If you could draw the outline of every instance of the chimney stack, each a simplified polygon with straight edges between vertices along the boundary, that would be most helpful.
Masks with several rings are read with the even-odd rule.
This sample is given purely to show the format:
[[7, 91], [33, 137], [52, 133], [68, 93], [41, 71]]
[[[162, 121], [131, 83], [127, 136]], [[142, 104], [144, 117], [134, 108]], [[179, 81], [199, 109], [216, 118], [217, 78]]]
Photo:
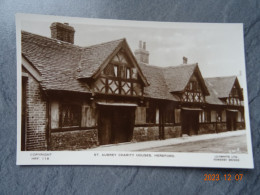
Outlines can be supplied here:
[[142, 47], [142, 41], [140, 39], [139, 44], [139, 49], [143, 48]]
[[52, 38], [60, 40], [66, 42], [74, 44], [74, 35], [75, 31], [74, 28], [67, 23], [62, 24], [64, 23], [54, 22], [56, 23], [52, 23], [50, 27], [51, 31], [51, 36]]
[[184, 56], [183, 59], [183, 64], [187, 64], [188, 62], [188, 58]]
[[143, 48], [146, 52], [146, 42], [143, 42]]
[[149, 64], [149, 53], [150, 52], [146, 51], [146, 42], [142, 42], [140, 39], [139, 44], [139, 48], [134, 51], [135, 56], [137, 61], [139, 62], [137, 63], [142, 63]]

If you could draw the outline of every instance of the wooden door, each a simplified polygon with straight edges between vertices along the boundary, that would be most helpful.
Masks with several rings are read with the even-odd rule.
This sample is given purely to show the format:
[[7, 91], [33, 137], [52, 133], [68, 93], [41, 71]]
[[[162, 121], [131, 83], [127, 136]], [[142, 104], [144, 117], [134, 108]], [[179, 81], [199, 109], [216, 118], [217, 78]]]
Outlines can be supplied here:
[[133, 130], [134, 126], [135, 114], [135, 108], [134, 110], [131, 106], [130, 108], [125, 107], [121, 107], [116, 109], [113, 112], [112, 133], [111, 131], [112, 135], [111, 143], [117, 143], [128, 142], [132, 140]]
[[237, 112], [227, 111], [227, 130], [231, 130], [230, 131], [238, 129], [237, 128]]
[[199, 113], [198, 111], [186, 110], [182, 110], [182, 134], [195, 135], [199, 134], [198, 133], [199, 125]]
[[112, 120], [111, 111], [113, 110], [106, 108], [100, 108], [98, 123], [98, 132], [99, 144], [102, 145], [110, 144], [111, 140], [111, 134]]
[[98, 130], [99, 136], [98, 134], [100, 145], [109, 144], [113, 144], [125, 142], [128, 142], [132, 140], [133, 132], [135, 117], [135, 107], [125, 107], [113, 106], [115, 107], [109, 106], [107, 106], [100, 109], [100, 114], [98, 126], [99, 132]]

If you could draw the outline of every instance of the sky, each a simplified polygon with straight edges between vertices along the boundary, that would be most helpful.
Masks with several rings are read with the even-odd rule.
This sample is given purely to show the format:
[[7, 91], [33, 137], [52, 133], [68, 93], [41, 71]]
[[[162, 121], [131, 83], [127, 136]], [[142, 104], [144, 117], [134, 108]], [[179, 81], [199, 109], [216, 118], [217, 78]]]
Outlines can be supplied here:
[[183, 55], [188, 58], [188, 63], [198, 63], [202, 74], [205, 77], [228, 76], [237, 75], [243, 88], [245, 81], [244, 47], [243, 44], [243, 28], [241, 24], [228, 24], [170, 23], [127, 21], [101, 20], [89, 20], [68, 18], [60, 17], [56, 18], [51, 17], [47, 19], [38, 20], [37, 17], [22, 20], [21, 25], [21, 29], [30, 32], [48, 37], [50, 37], [50, 26], [52, 22], [68, 22], [70, 26], [73, 26], [75, 30], [75, 39], [74, 44], [82, 46], [87, 46], [124, 38], [126, 39], [133, 53], [137, 49], [140, 40], [146, 43], [146, 47], [150, 54], [149, 59], [150, 64], [163, 67], [170, 66], [176, 66], [182, 64]]

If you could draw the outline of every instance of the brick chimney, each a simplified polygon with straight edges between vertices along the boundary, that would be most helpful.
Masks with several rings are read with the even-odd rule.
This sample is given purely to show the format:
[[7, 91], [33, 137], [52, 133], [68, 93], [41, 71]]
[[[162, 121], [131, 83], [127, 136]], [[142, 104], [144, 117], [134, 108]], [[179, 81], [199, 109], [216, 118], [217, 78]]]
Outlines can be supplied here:
[[67, 23], [62, 24], [64, 23], [54, 22], [56, 23], [52, 23], [50, 27], [51, 31], [51, 36], [52, 38], [60, 40], [66, 42], [74, 44], [74, 35], [75, 31], [74, 28]]
[[184, 56], [183, 59], [183, 64], [187, 64], [188, 62], [188, 58]]
[[140, 63], [144, 63], [149, 64], [149, 53], [146, 49], [146, 42], [139, 41], [139, 48], [134, 51], [135, 56], [138, 62]]

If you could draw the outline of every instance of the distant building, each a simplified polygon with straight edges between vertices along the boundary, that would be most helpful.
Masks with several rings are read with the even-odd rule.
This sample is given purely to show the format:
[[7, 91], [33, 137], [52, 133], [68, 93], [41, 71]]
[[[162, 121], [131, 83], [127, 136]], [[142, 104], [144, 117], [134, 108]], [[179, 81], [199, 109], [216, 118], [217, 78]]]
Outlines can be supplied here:
[[188, 64], [188, 59], [184, 57], [182, 65], [163, 68], [149, 65], [149, 53], [146, 49], [146, 43], [139, 42], [139, 48], [133, 54], [126, 40], [122, 39], [87, 47], [74, 46], [74, 28], [65, 23], [52, 23], [51, 28], [52, 39], [27, 32], [22, 31], [22, 139], [22, 150], [69, 150], [89, 148], [100, 145], [124, 142], [164, 139], [182, 136], [184, 134], [192, 135], [197, 134], [218, 132], [245, 128], [243, 98], [243, 92], [236, 77], [222, 77], [204, 79], [200, 72], [198, 64]]

